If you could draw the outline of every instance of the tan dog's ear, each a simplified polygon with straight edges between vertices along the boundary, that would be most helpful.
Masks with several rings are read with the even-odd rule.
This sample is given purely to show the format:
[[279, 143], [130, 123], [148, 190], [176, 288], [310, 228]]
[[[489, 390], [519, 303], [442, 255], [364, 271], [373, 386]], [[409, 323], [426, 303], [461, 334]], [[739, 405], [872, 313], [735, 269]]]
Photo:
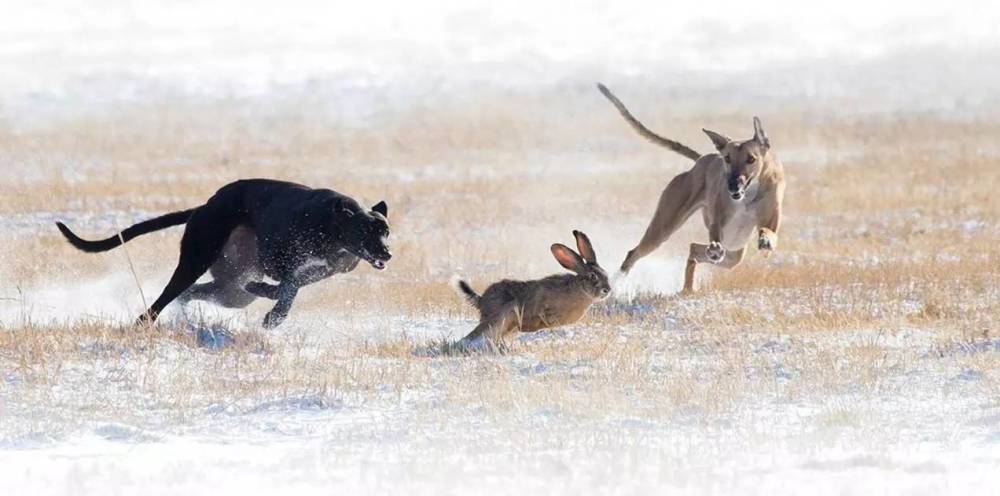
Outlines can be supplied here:
[[703, 128], [703, 132], [708, 136], [717, 150], [721, 152], [725, 146], [732, 141], [731, 139], [726, 136], [707, 129]]
[[596, 254], [589, 239], [586, 234], [574, 229], [573, 234], [576, 240], [578, 252], [584, 260], [591, 264], [597, 265]]
[[566, 269], [579, 273], [585, 269], [585, 262], [578, 254], [568, 247], [562, 244], [556, 243], [551, 246], [552, 253], [557, 261]]
[[766, 149], [769, 148], [769, 140], [766, 135], [763, 129], [760, 119], [756, 116], [753, 117], [754, 133], [754, 139], [758, 144]]

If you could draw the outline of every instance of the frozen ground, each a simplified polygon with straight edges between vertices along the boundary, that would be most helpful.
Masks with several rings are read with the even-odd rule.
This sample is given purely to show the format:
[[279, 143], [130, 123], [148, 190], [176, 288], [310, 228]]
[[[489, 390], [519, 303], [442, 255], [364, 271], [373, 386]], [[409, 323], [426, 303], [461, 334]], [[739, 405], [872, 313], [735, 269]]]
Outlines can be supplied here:
[[[523, 340], [510, 356], [439, 357], [433, 343], [460, 336], [472, 326], [471, 314], [442, 309], [433, 285], [406, 287], [403, 292], [427, 291], [433, 306], [358, 303], [333, 313], [317, 295], [306, 295], [288, 323], [257, 347], [211, 350], [197, 344], [175, 311], [167, 338], [121, 338], [114, 328], [143, 306], [121, 251], [107, 257], [103, 270], [72, 271], [40, 258], [53, 220], [67, 219], [91, 232], [107, 231], [158, 209], [122, 211], [121, 198], [94, 203], [64, 200], [58, 210], [19, 212], [0, 218], [0, 242], [23, 251], [0, 253], [0, 333], [30, 337], [22, 344], [6, 342], [0, 363], [0, 484], [8, 494], [581, 494], [993, 494], [1000, 483], [1000, 344], [995, 336], [997, 277], [955, 291], [963, 302], [933, 307], [889, 283], [851, 281], [828, 289], [727, 292], [739, 305], [712, 295], [676, 299], [682, 266], [676, 246], [648, 260], [618, 288], [621, 299], [596, 308], [588, 322]], [[988, 2], [837, 2], [820, 8], [804, 2], [719, 2], [703, 5], [644, 2], [598, 2], [570, 6], [557, 2], [201, 2], [45, 1], [0, 4], [0, 147], [19, 142], [22, 133], [59, 128], [78, 118], [125, 111], [148, 102], [251, 102], [268, 117], [304, 101], [328, 101], [313, 110], [352, 127], [376, 130], [412, 106], [464, 102], [483, 91], [550, 95], [561, 90], [592, 93], [593, 80], [609, 80], [642, 90], [630, 102], [652, 94], [691, 95], [670, 114], [696, 115], [704, 105], [725, 116], [804, 102], [858, 119], [870, 114], [912, 119], [993, 123], [1000, 104], [1000, 9]], [[939, 229], [976, 241], [996, 235], [996, 217], [957, 208], [957, 227], [904, 210], [886, 212], [842, 234], [860, 239], [888, 234], [891, 243], [928, 243], [914, 232]], [[1, 186], [74, 188], [109, 175], [103, 164], [50, 155], [42, 142], [29, 164], [0, 155]], [[472, 170], [465, 179], [492, 183], [525, 176], [555, 184], [565, 167], [608, 178], [623, 164], [595, 163], [589, 153], [607, 144], [581, 137], [590, 147], [560, 156], [536, 150], [521, 164]], [[769, 323], [799, 312], [866, 303], [865, 312], [902, 318], [845, 321], [832, 329], [773, 330]], [[618, 260], [645, 219], [637, 213], [621, 224], [592, 220], [609, 260]], [[371, 164], [370, 174], [398, 182], [445, 180], [452, 169], [438, 164], [395, 170], [392, 165]], [[245, 312], [194, 309], [239, 334], [252, 334], [265, 309], [259, 305]], [[836, 164], [848, 150], [824, 148], [819, 138], [786, 150], [802, 166]], [[791, 219], [801, 243], [830, 239], [829, 217]], [[358, 271], [335, 285], [396, 288], [400, 279]], [[145, 298], [155, 297], [170, 268], [141, 273]], [[811, 257], [778, 251], [774, 265], [790, 271]], [[869, 255], [848, 260], [861, 270], [877, 270], [887, 259]], [[970, 152], [975, 160], [996, 160], [997, 146], [985, 142]], [[950, 248], [935, 255], [945, 260], [976, 255]], [[147, 206], [173, 205], [177, 197], [144, 198]], [[496, 226], [484, 235], [519, 243], [518, 230], [504, 238]], [[937, 311], [960, 323], [919, 320]], [[698, 320], [724, 307], [731, 319]], [[22, 285], [7, 274], [41, 273]], [[821, 193], [839, 185], [798, 183]], [[546, 258], [524, 271], [553, 270]], [[174, 172], [157, 170], [157, 179], [171, 185]], [[885, 308], [879, 290], [898, 291]], [[920, 258], [920, 250], [892, 255]]]
[[[997, 354], [1000, 349], [936, 348], [928, 332], [905, 330], [878, 339], [885, 352], [875, 385], [853, 377], [838, 387], [788, 394], [816, 372], [800, 360], [822, 359], [822, 351], [869, 345], [870, 332], [799, 338], [756, 336], [739, 340], [759, 365], [737, 367], [723, 374], [745, 375], [748, 394], [730, 404], [724, 387], [716, 393], [726, 405], [717, 410], [676, 398], [656, 398], [664, 391], [635, 389], [623, 400], [635, 405], [636, 413], [571, 398], [600, 388], [595, 380], [608, 358], [562, 360], [536, 356], [528, 341], [516, 356], [486, 360], [486, 367], [499, 369], [514, 405], [499, 405], [489, 399], [495, 392], [481, 390], [482, 400], [459, 405], [448, 399], [461, 358], [414, 358], [409, 368], [429, 376], [421, 386], [396, 389], [391, 378], [364, 395], [333, 390], [274, 400], [263, 397], [216, 403], [207, 399], [187, 409], [172, 401], [170, 394], [142, 393], [120, 374], [141, 374], [157, 368], [125, 358], [110, 366], [96, 358], [69, 366], [52, 397], [4, 397], [0, 479], [17, 493], [216, 494], [330, 493], [495, 494], [607, 493], [616, 494], [734, 494], [883, 494], [990, 494], [1000, 480], [1000, 402], [982, 388], [991, 379], [962, 363], [970, 357]], [[699, 394], [712, 395], [711, 382], [724, 381], [711, 372], [727, 353], [692, 337], [691, 332], [665, 324], [653, 339], [654, 355], [678, 348], [693, 357], [681, 360], [705, 386]], [[197, 366], [212, 374], [213, 353], [168, 345], [158, 359], [174, 364], [159, 373]], [[668, 381], [688, 379], [672, 359], [645, 365]], [[436, 337], [441, 322], [396, 324], [415, 338]], [[539, 387], [556, 397], [516, 399], [522, 389], [534, 392]], [[98, 412], [81, 412], [75, 406], [95, 403], [77, 395], [100, 397]], [[10, 389], [26, 378], [10, 369], [3, 380]], [[284, 336], [316, 332], [315, 326], [281, 329]], [[562, 331], [539, 339], [555, 342], [574, 338]], [[344, 335], [332, 340], [342, 346], [363, 338]], [[618, 340], [643, 339], [628, 331], [617, 330]], [[607, 333], [607, 329], [576, 327], [575, 333]], [[647, 409], [662, 402], [667, 412], [652, 415]], [[468, 328], [468, 322], [453, 321], [447, 326]], [[459, 386], [477, 388], [475, 377]], [[491, 379], [481, 387], [497, 387]]]
[[[43, 494], [83, 493], [204, 494], [343, 493], [386, 494], [404, 490], [409, 494], [548, 494], [557, 493], [658, 494], [669, 493], [809, 494], [989, 494], [998, 482], [996, 444], [955, 446], [947, 439], [882, 434], [875, 426], [861, 439], [830, 441], [811, 428], [801, 428], [814, 414], [791, 406], [731, 419], [729, 423], [705, 426], [695, 419], [668, 425], [622, 419], [584, 424], [550, 411], [539, 411], [518, 425], [502, 425], [482, 414], [451, 414], [439, 424], [403, 408], [390, 412], [359, 411], [319, 405], [307, 399], [300, 404], [277, 405], [260, 412], [246, 414], [208, 413], [194, 432], [175, 434], [153, 433], [120, 424], [94, 425], [53, 446], [5, 450], [0, 455], [5, 486], [20, 493]], [[949, 421], [932, 425], [936, 430], [968, 427]], [[977, 422], [996, 423], [997, 409]]]

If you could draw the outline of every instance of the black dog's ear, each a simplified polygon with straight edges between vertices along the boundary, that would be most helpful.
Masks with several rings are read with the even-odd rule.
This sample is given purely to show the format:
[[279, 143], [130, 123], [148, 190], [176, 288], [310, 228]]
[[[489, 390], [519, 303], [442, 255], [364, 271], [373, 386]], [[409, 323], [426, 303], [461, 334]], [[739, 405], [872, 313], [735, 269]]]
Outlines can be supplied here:
[[381, 201], [372, 207], [372, 211], [376, 212], [380, 214], [384, 217], [387, 217], [387, 205], [385, 201]]

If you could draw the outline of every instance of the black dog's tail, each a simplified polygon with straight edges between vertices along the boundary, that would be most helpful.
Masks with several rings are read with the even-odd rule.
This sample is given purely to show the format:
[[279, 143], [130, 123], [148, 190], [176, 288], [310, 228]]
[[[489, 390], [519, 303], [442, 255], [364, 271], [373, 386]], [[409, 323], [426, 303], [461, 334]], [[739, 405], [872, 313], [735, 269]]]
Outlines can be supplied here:
[[113, 249], [136, 237], [169, 227], [186, 223], [191, 216], [195, 209], [187, 210], [169, 213], [159, 217], [141, 222], [130, 227], [111, 237], [97, 241], [85, 240], [79, 237], [74, 233], [62, 222], [55, 222], [60, 231], [73, 246], [80, 250], [91, 253], [101, 252]]
[[457, 276], [453, 276], [452, 283], [458, 292], [471, 304], [478, 309], [479, 307], [481, 296], [474, 291], [468, 283]]
[[598, 89], [616, 108], [622, 116], [641, 136], [654, 143], [667, 148], [688, 158], [694, 160], [698, 160], [701, 156], [701, 154], [689, 147], [681, 143], [661, 136], [651, 131], [631, 114], [620, 100], [603, 84], [597, 83]]

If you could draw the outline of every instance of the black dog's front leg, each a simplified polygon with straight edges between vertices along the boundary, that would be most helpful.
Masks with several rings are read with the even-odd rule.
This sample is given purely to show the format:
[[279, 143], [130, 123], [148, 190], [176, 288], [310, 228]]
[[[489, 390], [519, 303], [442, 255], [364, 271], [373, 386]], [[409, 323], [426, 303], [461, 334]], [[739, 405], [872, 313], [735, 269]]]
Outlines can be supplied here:
[[265, 317], [263, 324], [266, 329], [271, 329], [281, 324], [288, 315], [299, 288], [313, 283], [328, 277], [331, 273], [328, 267], [324, 265], [301, 270], [283, 280], [276, 285], [260, 282], [252, 282], [245, 285], [245, 290], [257, 296], [278, 301], [269, 313]]
[[276, 286], [276, 296], [277, 302], [270, 312], [267, 313], [263, 322], [263, 327], [267, 329], [272, 329], [282, 323], [287, 316], [290, 310], [299, 289], [296, 284], [284, 282]]
[[275, 284], [270, 284], [263, 282], [250, 282], [245, 285], [244, 289], [253, 295], [259, 297], [273, 300], [277, 300], [279, 296], [279, 285]]

